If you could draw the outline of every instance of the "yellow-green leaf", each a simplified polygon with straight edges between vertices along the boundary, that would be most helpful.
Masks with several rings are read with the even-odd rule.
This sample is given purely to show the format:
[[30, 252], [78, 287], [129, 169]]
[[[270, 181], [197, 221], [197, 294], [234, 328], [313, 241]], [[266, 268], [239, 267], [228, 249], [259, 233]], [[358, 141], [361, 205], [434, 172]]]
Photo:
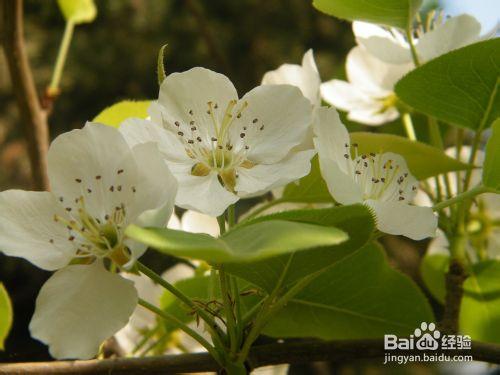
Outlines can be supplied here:
[[96, 17], [97, 13], [97, 9], [93, 0], [58, 0], [58, 4], [61, 11], [66, 21], [70, 21], [76, 24], [85, 23], [89, 23], [93, 21]]
[[151, 103], [149, 100], [139, 101], [125, 100], [108, 107], [98, 114], [92, 121], [115, 127], [119, 127], [120, 124], [126, 119], [132, 117], [140, 118], [145, 119], [148, 115], [147, 111]]
[[0, 350], [4, 350], [4, 342], [11, 328], [12, 324], [13, 316], [13, 312], [11, 302], [7, 292], [2, 283], [0, 283]]

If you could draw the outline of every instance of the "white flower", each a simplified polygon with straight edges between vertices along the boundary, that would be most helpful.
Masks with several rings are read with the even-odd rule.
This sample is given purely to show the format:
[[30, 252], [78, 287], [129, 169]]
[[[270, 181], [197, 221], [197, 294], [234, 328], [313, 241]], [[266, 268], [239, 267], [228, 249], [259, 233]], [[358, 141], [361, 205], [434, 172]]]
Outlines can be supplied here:
[[[120, 347], [124, 349], [126, 353], [132, 353], [134, 349], [140, 342], [146, 331], [153, 329], [156, 324], [156, 316], [150, 311], [138, 306], [132, 315], [128, 324], [114, 335]], [[194, 233], [205, 233], [215, 237], [219, 236], [219, 225], [215, 218], [193, 211], [186, 211], [182, 216], [180, 220], [175, 214], [171, 216], [168, 227], [172, 229], [176, 229]], [[129, 273], [123, 275], [128, 279], [132, 280], [141, 297], [154, 305], [157, 305], [164, 290], [158, 285], [152, 282], [149, 278], [142, 276], [137, 276]], [[190, 278], [194, 276], [195, 272], [193, 268], [185, 264], [179, 263], [162, 274], [163, 278], [172, 284], [178, 281]], [[206, 351], [203, 347], [193, 339], [183, 332], [178, 335], [177, 339], [182, 343], [183, 347], [187, 349], [191, 352], [200, 351]]]
[[310, 169], [310, 160], [314, 154], [313, 150], [300, 151], [292, 149], [304, 140], [311, 120], [311, 105], [298, 89], [289, 85], [269, 85], [256, 87], [239, 100], [236, 90], [227, 77], [203, 68], [194, 68], [186, 72], [170, 74], [162, 83], [158, 102], [150, 107], [151, 121], [130, 118], [120, 129], [131, 145], [154, 140], [158, 145], [179, 184], [177, 205], [213, 216], [221, 215], [226, 208], [242, 197], [254, 196], [286, 184], [307, 174]]
[[[465, 14], [443, 20], [442, 13], [436, 17], [431, 12], [429, 23], [418, 25], [415, 31], [417, 38], [415, 38], [416, 50], [421, 64], [451, 51], [493, 36], [495, 32], [490, 32], [484, 37], [480, 37], [481, 25], [473, 16]], [[412, 62], [412, 57], [409, 45], [403, 33], [397, 29], [386, 29], [374, 24], [356, 21], [353, 24], [353, 30], [358, 44], [362, 46], [375, 57], [385, 62], [393, 64], [402, 64]]]
[[262, 80], [262, 85], [277, 84], [289, 84], [298, 87], [306, 98], [310, 101], [312, 105], [316, 107], [321, 104], [320, 92], [319, 92], [321, 81], [314, 57], [312, 49], [309, 49], [304, 55], [302, 61], [302, 65], [292, 64], [283, 64], [278, 69], [265, 73]]
[[430, 207], [421, 207], [410, 205], [417, 188], [417, 182], [408, 170], [405, 160], [399, 155], [392, 153], [361, 155], [357, 155], [357, 145], [352, 145], [356, 156], [352, 160], [350, 139], [346, 128], [341, 122], [335, 108], [320, 108], [317, 112], [317, 118], [314, 124], [316, 137], [314, 141], [318, 151], [321, 171], [323, 177], [333, 198], [341, 204], [349, 204], [362, 203], [370, 207], [376, 215], [377, 227], [380, 231], [391, 234], [401, 235], [418, 240], [434, 235], [437, 227], [437, 219]]
[[75, 130], [60, 136], [52, 143], [48, 154], [49, 176], [53, 192], [30, 192], [11, 190], [0, 193], [0, 247], [5, 254], [24, 258], [44, 270], [57, 270], [42, 287], [36, 302], [36, 309], [30, 325], [31, 335], [47, 344], [54, 358], [91, 358], [96, 354], [101, 343], [125, 325], [137, 302], [137, 293], [132, 283], [106, 270], [103, 259], [107, 258], [119, 266], [125, 266], [141, 255], [145, 248], [124, 238], [124, 230], [128, 224], [161, 225], [166, 222], [172, 210], [176, 187], [175, 180], [168, 170], [154, 144], [145, 144], [130, 149], [120, 133], [113, 128], [97, 124], [88, 124], [81, 130]]
[[[476, 197], [472, 206], [469, 220], [466, 225], [466, 229], [468, 233], [468, 241], [466, 245], [466, 249], [471, 259], [475, 260], [488, 258], [491, 259], [495, 258], [500, 260], [500, 194], [488, 193]], [[432, 253], [448, 253], [449, 243], [444, 232], [438, 231], [437, 237], [429, 244], [429, 251]], [[447, 175], [451, 195], [457, 195], [457, 178], [462, 182], [465, 176], [465, 172], [454, 172]], [[432, 206], [432, 201], [423, 191], [419, 191], [415, 198], [415, 202], [421, 205]], [[473, 187], [481, 182], [482, 168], [475, 168], [472, 172], [470, 186]], [[471, 146], [462, 146], [458, 158], [461, 162], [468, 162], [470, 157], [471, 150]], [[482, 167], [484, 161], [485, 155], [482, 150], [477, 150], [473, 164], [479, 167]], [[454, 146], [445, 151], [448, 156], [453, 157], [457, 157], [457, 150]], [[446, 186], [443, 176], [439, 176], [439, 182], [442, 192], [446, 192]], [[435, 179], [430, 179], [426, 181], [434, 192], [436, 189]]]
[[348, 119], [369, 125], [380, 125], [395, 120], [400, 116], [396, 107], [397, 99], [393, 91], [395, 83], [412, 68], [411, 64], [394, 65], [385, 63], [371, 55], [360, 47], [355, 47], [349, 53], [346, 60], [346, 71], [348, 82], [335, 79], [321, 84], [321, 95], [325, 101], [344, 111], [348, 111]]

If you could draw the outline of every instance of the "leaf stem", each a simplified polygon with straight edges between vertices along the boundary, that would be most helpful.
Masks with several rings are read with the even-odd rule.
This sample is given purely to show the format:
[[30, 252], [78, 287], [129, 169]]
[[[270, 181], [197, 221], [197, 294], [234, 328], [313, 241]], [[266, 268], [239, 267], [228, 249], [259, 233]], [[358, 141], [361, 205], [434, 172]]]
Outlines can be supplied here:
[[48, 88], [48, 94], [51, 96], [56, 96], [59, 92], [59, 87], [62, 74], [73, 34], [75, 23], [71, 20], [67, 20], [62, 41], [59, 49], [52, 77], [50, 84]]
[[159, 316], [163, 319], [169, 322], [185, 332], [190, 336], [201, 344], [214, 358], [220, 365], [222, 362], [219, 355], [213, 346], [204, 338], [192, 329], [178, 319], [172, 315], [168, 314], [162, 310], [146, 301], [140, 298], [139, 297], [138, 304]]
[[227, 329], [229, 340], [230, 346], [230, 350], [231, 354], [235, 354], [238, 346], [237, 337], [237, 333], [236, 321], [234, 313], [233, 304], [231, 300], [231, 295], [229, 285], [229, 278], [224, 269], [221, 265], [218, 270], [219, 276], [220, 286], [223, 303], [225, 312]]
[[415, 66], [418, 67], [421, 65], [418, 56], [416, 48], [414, 43], [412, 30], [412, 26], [411, 22], [408, 22], [408, 25], [406, 30], [406, 34], [412, 57]]
[[495, 189], [490, 188], [482, 185], [479, 185], [466, 192], [461, 193], [452, 198], [436, 204], [433, 208], [434, 211], [439, 211], [454, 204], [456, 204], [472, 198], [478, 195], [489, 192], [496, 192]]

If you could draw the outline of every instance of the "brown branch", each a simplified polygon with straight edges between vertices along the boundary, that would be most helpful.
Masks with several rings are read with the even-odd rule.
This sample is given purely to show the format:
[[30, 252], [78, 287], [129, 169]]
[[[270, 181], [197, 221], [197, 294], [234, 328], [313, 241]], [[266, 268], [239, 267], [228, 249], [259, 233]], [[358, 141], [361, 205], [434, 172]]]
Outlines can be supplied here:
[[453, 259], [450, 264], [448, 272], [445, 279], [446, 290], [445, 303], [445, 307], [440, 326], [441, 332], [448, 334], [457, 334], [459, 327], [459, 320], [460, 310], [463, 294], [463, 284], [467, 277], [463, 265], [458, 260]]
[[[168, 355], [159, 357], [108, 359], [104, 360], [70, 361], [8, 364], [0, 365], [0, 374], [91, 374], [133, 374], [141, 372], [153, 374], [220, 371], [218, 364], [206, 353], [196, 353], [194, 354]], [[347, 363], [365, 359], [373, 359], [382, 365], [386, 351], [384, 351], [383, 340], [377, 339], [365, 340], [322, 341], [312, 340], [265, 345], [254, 347], [250, 353], [248, 363], [252, 368], [286, 363], [295, 364], [319, 361], [326, 361]], [[471, 350], [439, 350], [428, 352], [415, 350], [401, 351], [390, 351], [389, 354], [402, 355], [421, 355], [425, 353], [431, 355], [445, 354], [450, 356], [459, 355], [472, 355], [474, 360], [500, 364], [500, 345], [477, 342], [473, 342]]]
[[41, 106], [26, 53], [23, 36], [23, 0], [0, 0], [0, 4], [2, 19], [0, 19], [0, 32], [14, 92], [16, 97], [22, 120], [24, 136], [27, 142], [29, 157], [30, 158], [33, 187], [38, 190], [47, 190], [49, 186], [47, 171], [48, 128], [46, 115]]

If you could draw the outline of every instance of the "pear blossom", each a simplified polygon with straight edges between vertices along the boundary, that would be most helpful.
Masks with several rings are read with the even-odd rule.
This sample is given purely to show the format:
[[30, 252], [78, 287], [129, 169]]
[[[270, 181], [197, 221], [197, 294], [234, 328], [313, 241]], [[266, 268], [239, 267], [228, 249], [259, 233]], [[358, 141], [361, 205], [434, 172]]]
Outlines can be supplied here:
[[376, 58], [358, 45], [350, 51], [346, 59], [346, 72], [348, 81], [334, 79], [321, 84], [321, 95], [326, 102], [333, 105], [339, 109], [348, 112], [348, 119], [368, 125], [377, 126], [395, 120], [400, 116], [396, 106], [397, 100], [394, 90], [395, 83], [413, 67], [410, 63], [396, 65], [386, 63]]
[[124, 231], [128, 224], [159, 226], [165, 224], [172, 211], [177, 184], [153, 143], [139, 145], [131, 149], [117, 130], [103, 125], [88, 123], [83, 129], [71, 131], [56, 138], [51, 145], [48, 154], [48, 173], [52, 188], [52, 192], [29, 192], [18, 190], [0, 192], [0, 247], [6, 255], [24, 258], [40, 268], [51, 271], [57, 270], [42, 287], [37, 299], [35, 312], [30, 325], [31, 336], [49, 345], [50, 354], [56, 358], [92, 358], [98, 351], [100, 344], [126, 324], [137, 303], [137, 292], [132, 283], [117, 274], [108, 271], [105, 264], [111, 262], [120, 267], [129, 267], [145, 250], [144, 246], [125, 238]]
[[310, 101], [312, 105], [316, 107], [321, 104], [320, 91], [320, 87], [321, 81], [314, 57], [313, 50], [311, 48], [304, 54], [301, 65], [293, 64], [284, 64], [275, 70], [271, 71], [265, 73], [262, 80], [262, 85], [277, 84], [289, 84], [298, 87], [306, 98]]
[[152, 104], [149, 111], [152, 120], [129, 119], [119, 128], [131, 145], [152, 141], [156, 142], [166, 161], [180, 185], [176, 203], [181, 207], [213, 216], [221, 215], [227, 207], [242, 198], [258, 195], [309, 174], [311, 160], [315, 150], [297, 150], [293, 148], [304, 141], [311, 119], [312, 108], [309, 102], [296, 87], [288, 85], [267, 85], [257, 87], [239, 99], [235, 88], [228, 78], [221, 74], [202, 68], [194, 68], [185, 72], [171, 74], [162, 82], [158, 101]]
[[[496, 34], [496, 29], [481, 37], [481, 24], [472, 15], [464, 14], [445, 19], [441, 13], [430, 12], [425, 23], [419, 22], [413, 33], [417, 34], [414, 40], [416, 51], [421, 64], [451, 51], [493, 36]], [[403, 64], [413, 62], [409, 44], [405, 36], [400, 30], [393, 28], [387, 29], [377, 25], [365, 22], [356, 21], [352, 24], [357, 43], [367, 50], [370, 54], [384, 62], [392, 64]]]
[[[321, 173], [333, 198], [341, 204], [349, 204], [362, 203], [370, 207], [376, 216], [377, 228], [383, 232], [396, 235], [403, 235], [415, 240], [420, 240], [424, 238], [434, 236], [437, 226], [437, 218], [430, 207], [419, 207], [410, 204], [417, 190], [417, 181], [408, 170], [405, 160], [399, 155], [390, 152], [381, 154], [357, 155], [357, 144], [351, 144], [347, 130], [340, 120], [338, 114], [334, 108], [319, 108], [314, 124], [315, 136], [314, 142], [318, 151]], [[351, 151], [354, 151], [355, 157], [351, 158]]]
[[[116, 333], [115, 337], [119, 345], [127, 353], [132, 353], [146, 332], [154, 328], [157, 322], [156, 317], [153, 313], [138, 306], [133, 313], [128, 324]], [[215, 237], [220, 236], [218, 221], [213, 217], [189, 210], [184, 213], [180, 220], [175, 214], [170, 217], [168, 224], [169, 228], [195, 233], [205, 233]], [[135, 286], [142, 298], [154, 305], [158, 304], [164, 290], [147, 277], [126, 273], [124, 277], [134, 282]], [[195, 269], [183, 263], [179, 263], [162, 274], [162, 278], [172, 284], [178, 281], [190, 278], [195, 275]], [[182, 345], [191, 352], [207, 351], [199, 343], [183, 332], [179, 332], [177, 339]], [[175, 348], [170, 348], [169, 352], [175, 352]]]
[[[500, 195], [493, 193], [486, 193], [478, 196], [474, 199], [474, 203], [471, 208], [469, 220], [466, 224], [466, 229], [468, 233], [468, 240], [466, 244], [466, 250], [470, 259], [474, 260], [485, 259], [500, 259]], [[431, 253], [442, 253], [449, 254], [449, 242], [444, 232], [438, 231], [436, 238], [431, 241], [428, 251]], [[470, 186], [473, 187], [481, 182], [482, 171], [482, 167], [485, 157], [483, 150], [477, 150], [473, 164], [478, 167], [471, 172]], [[462, 182], [465, 176], [465, 172], [456, 172], [452, 173], [448, 173], [447, 178], [449, 190], [452, 195], [457, 195], [457, 178]], [[432, 202], [429, 198], [423, 191], [419, 191], [415, 198], [415, 202], [423, 206], [432, 206]], [[462, 146], [458, 158], [461, 162], [468, 162], [471, 154], [471, 146]], [[457, 151], [456, 147], [451, 147], [444, 151], [449, 157], [457, 157]], [[438, 180], [441, 187], [441, 191], [446, 191], [445, 182], [443, 176], [439, 176]], [[435, 179], [429, 179], [427, 182], [432, 190], [436, 190], [436, 184]]]

